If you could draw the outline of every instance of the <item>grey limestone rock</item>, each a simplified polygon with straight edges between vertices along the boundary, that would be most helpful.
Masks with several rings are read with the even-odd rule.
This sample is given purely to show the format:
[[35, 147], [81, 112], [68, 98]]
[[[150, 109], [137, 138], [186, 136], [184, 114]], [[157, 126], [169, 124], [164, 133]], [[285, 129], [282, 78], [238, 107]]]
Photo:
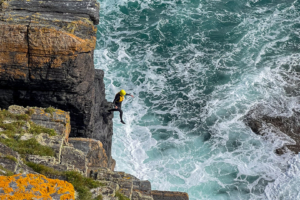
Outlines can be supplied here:
[[134, 180], [133, 183], [133, 190], [138, 192], [142, 194], [150, 196], [151, 194], [151, 184], [148, 180], [142, 181], [144, 180]]
[[83, 152], [86, 157], [87, 163], [87, 174], [91, 174], [91, 172], [96, 170], [101, 167], [107, 168], [108, 166], [108, 159], [105, 151], [101, 142], [97, 140], [88, 138], [69, 138], [68, 142], [76, 149], [77, 149]]
[[153, 199], [156, 200], [188, 200], [189, 198], [188, 194], [184, 192], [177, 192], [161, 191], [153, 190], [152, 193]]
[[[15, 173], [21, 173], [25, 174], [30, 173], [37, 174], [33, 170], [24, 164], [20, 158], [19, 154], [16, 152], [12, 150], [12, 149], [1, 143], [0, 144], [0, 166], [5, 169]], [[3, 171], [2, 169], [1, 171]]]
[[53, 136], [49, 136], [49, 135], [45, 133], [38, 134], [40, 135], [35, 136], [35, 138], [38, 142], [39, 143], [44, 146], [48, 146], [52, 148], [55, 151], [56, 157], [58, 160], [59, 163], [60, 161], [61, 153], [63, 145], [65, 138], [64, 136], [60, 135]]
[[133, 182], [129, 180], [127, 180], [121, 179], [123, 180], [118, 180], [116, 183], [118, 184], [120, 188], [119, 187], [119, 192], [123, 194], [130, 199], [131, 199], [131, 198], [133, 191]]
[[[21, 141], [24, 141], [34, 138], [34, 135], [32, 134], [27, 133], [23, 134], [20, 138]], [[19, 135], [18, 134], [18, 136], [19, 136]]]
[[81, 151], [72, 147], [65, 146], [62, 148], [61, 155], [61, 164], [63, 165], [70, 166], [74, 166], [74, 170], [75, 170], [81, 173], [86, 176], [87, 176], [87, 162], [85, 154]]
[[137, 191], [133, 191], [132, 197], [131, 200], [153, 200], [153, 198], [151, 194], [149, 195], [145, 195]]
[[1, 135], [0, 133], [0, 137], [4, 139], [8, 139], [8, 136], [2, 133]]

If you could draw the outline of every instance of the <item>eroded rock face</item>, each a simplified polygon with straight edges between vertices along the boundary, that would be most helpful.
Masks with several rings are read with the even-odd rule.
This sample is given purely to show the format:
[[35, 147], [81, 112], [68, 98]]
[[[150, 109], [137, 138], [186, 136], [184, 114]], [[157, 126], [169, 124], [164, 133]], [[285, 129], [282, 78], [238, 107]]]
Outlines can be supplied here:
[[0, 175], [8, 175], [8, 172], [15, 173], [25, 173], [23, 174], [30, 173], [35, 173], [32, 169], [25, 165], [22, 161], [19, 154], [16, 152], [12, 150], [12, 149], [1, 143], [0, 144]]
[[149, 181], [145, 180], [140, 180], [134, 176], [126, 173], [124, 172], [115, 172], [108, 169], [103, 168], [95, 171], [94, 172], [92, 176], [93, 177], [97, 180], [104, 181], [104, 182], [108, 188], [108, 191], [117, 191], [123, 194], [130, 199], [135, 200], [153, 200], [151, 192], [151, 184]]
[[49, 0], [45, 1], [33, 0], [1, 0], [0, 6], [0, 107], [7, 109], [9, 105], [36, 106], [45, 108], [51, 106], [70, 112], [72, 129], [70, 135], [72, 137], [83, 137], [101, 140], [110, 160], [111, 150], [112, 126], [111, 116], [106, 110], [109, 105], [105, 99], [105, 90], [103, 80], [103, 71], [94, 69], [93, 54], [96, 42], [96, 25], [99, 21], [99, 5], [96, 0]]
[[[77, 171], [86, 176], [90, 173], [91, 170], [96, 170], [101, 167], [109, 168], [109, 161], [102, 143], [98, 140], [87, 138], [68, 138], [70, 131], [70, 118], [69, 113], [58, 109], [51, 108], [25, 107], [13, 105], [8, 108], [9, 113], [20, 115], [21, 114], [27, 114], [32, 122], [33, 122], [32, 127], [36, 126], [36, 124], [46, 128], [54, 129], [57, 133], [54, 135], [50, 135], [42, 132], [37, 134], [30, 133], [30, 127], [22, 130], [26, 133], [16, 134], [18, 137], [12, 136], [18, 140], [23, 141], [34, 139], [41, 145], [49, 147], [54, 150], [54, 157], [50, 156], [26, 155], [26, 160], [31, 162], [49, 167], [59, 171], [67, 171], [72, 170]], [[18, 161], [14, 162], [8, 159], [0, 159], [0, 165], [13, 172], [17, 171], [18, 162], [20, 162], [19, 155], [9, 148], [3, 148], [0, 152], [4, 156], [9, 156], [16, 157]], [[11, 123], [14, 121], [5, 119], [2, 123]], [[27, 124], [31, 124], [28, 121]]]
[[300, 153], [300, 113], [294, 110], [291, 111], [287, 110], [279, 110], [275, 108], [270, 107], [270, 105], [258, 104], [250, 110], [244, 118], [244, 122], [251, 128], [253, 132], [262, 136], [269, 140], [274, 141], [277, 139], [281, 141], [280, 145], [276, 151], [279, 154], [286, 152], [286, 148], [296, 153]]
[[86, 138], [69, 138], [69, 143], [75, 148], [82, 151], [85, 155], [88, 161], [87, 168], [87, 172], [89, 175], [92, 170], [94, 171], [101, 167], [107, 168], [108, 166], [108, 158], [101, 142], [97, 140]]

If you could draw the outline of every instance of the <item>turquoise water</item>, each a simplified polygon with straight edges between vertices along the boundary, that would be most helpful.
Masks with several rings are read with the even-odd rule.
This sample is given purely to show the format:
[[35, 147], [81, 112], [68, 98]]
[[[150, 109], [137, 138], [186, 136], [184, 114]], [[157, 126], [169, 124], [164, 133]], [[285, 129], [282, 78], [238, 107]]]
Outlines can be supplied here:
[[300, 191], [296, 186], [300, 181], [298, 168], [300, 161], [289, 153], [282, 156], [274, 155], [274, 150], [282, 145], [284, 141], [278, 138], [264, 139], [256, 135], [242, 122], [242, 118], [254, 104], [265, 102], [277, 109], [299, 110], [299, 88], [297, 84], [299, 80], [300, 44], [300, 1], [258, 0], [147, 0], [99, 0], [101, 6], [97, 37], [97, 44], [94, 61], [96, 67], [105, 71], [106, 98], [111, 101], [120, 89], [124, 89], [136, 97], [126, 97], [123, 107], [125, 125], [121, 124], [117, 112], [114, 118], [113, 155], [117, 162], [116, 170], [128, 172], [142, 179], [147, 179], [151, 181], [153, 189], [180, 191], [188, 192], [191, 200], [210, 199], [218, 200], [233, 199], [297, 199]]

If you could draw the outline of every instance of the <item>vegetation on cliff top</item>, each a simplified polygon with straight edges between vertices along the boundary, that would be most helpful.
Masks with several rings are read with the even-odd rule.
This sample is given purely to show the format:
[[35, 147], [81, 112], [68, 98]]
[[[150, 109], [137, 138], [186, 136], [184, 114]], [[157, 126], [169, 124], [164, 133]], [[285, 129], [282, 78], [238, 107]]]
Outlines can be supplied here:
[[119, 200], [131, 200], [125, 196], [121, 193], [120, 192], [116, 192], [116, 195], [114, 196], [118, 197]]
[[55, 154], [52, 148], [40, 145], [34, 137], [28, 140], [20, 140], [22, 135], [27, 132], [32, 134], [37, 135], [41, 133], [46, 133], [51, 136], [56, 135], [56, 132], [52, 129], [45, 128], [34, 123], [30, 119], [30, 113], [26, 114], [13, 114], [5, 110], [0, 110], [0, 126], [1, 130], [0, 135], [2, 135], [0, 142], [6, 145], [22, 155], [28, 154], [44, 156], [54, 156]]
[[4, 168], [4, 167], [0, 165], [0, 175], [5, 176], [11, 176], [15, 174], [13, 172], [9, 170]]

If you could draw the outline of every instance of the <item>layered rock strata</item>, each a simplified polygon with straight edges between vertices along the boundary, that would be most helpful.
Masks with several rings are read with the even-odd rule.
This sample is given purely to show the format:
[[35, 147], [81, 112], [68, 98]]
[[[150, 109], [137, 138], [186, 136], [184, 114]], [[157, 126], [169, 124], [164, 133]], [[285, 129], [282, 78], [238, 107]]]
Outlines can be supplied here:
[[[161, 191], [151, 190], [151, 183], [146, 180], [140, 180], [132, 175], [122, 172], [115, 172], [108, 169], [103, 168], [93, 172], [93, 175], [95, 179], [100, 181], [106, 185], [100, 189], [97, 189], [102, 192], [106, 192], [108, 197], [113, 197], [116, 191], [120, 192], [130, 199], [133, 200], [188, 200], [189, 198], [187, 193], [181, 192], [175, 192]], [[95, 196], [98, 195], [96, 188], [93, 192], [94, 192]]]
[[26, 131], [25, 133], [19, 136], [19, 140], [25, 141], [33, 138], [37, 140], [37, 142], [44, 146], [52, 148], [55, 153], [55, 157], [32, 155], [26, 155], [27, 160], [38, 164], [42, 164], [60, 171], [75, 170], [87, 177], [90, 171], [103, 167], [108, 168], [108, 158], [101, 142], [97, 140], [86, 138], [69, 138], [70, 128], [70, 118], [69, 113], [58, 109], [49, 109], [48, 114], [46, 109], [36, 107], [32, 107], [10, 106], [8, 110], [10, 113], [17, 114], [21, 114], [30, 113], [30, 120], [36, 124], [40, 125], [46, 128], [54, 129], [58, 135], [51, 136], [45, 133], [41, 133], [37, 135], [31, 134]]
[[[70, 130], [69, 126], [70, 120], [68, 112], [56, 109], [49, 109], [15, 106], [10, 106], [8, 111], [16, 116], [18, 120], [7, 118], [1, 119], [0, 124], [3, 133], [10, 133], [9, 137], [0, 139], [0, 174], [5, 175], [0, 177], [0, 197], [9, 197], [13, 198], [22, 197], [38, 198], [47, 197], [53, 199], [65, 199], [75, 199], [69, 195], [74, 194], [74, 189], [69, 191], [70, 186], [66, 183], [51, 179], [67, 180], [63, 172], [70, 171], [76, 171], [87, 177], [91, 178], [102, 183], [101, 187], [91, 189], [92, 197], [96, 198], [101, 195], [103, 199], [118, 200], [118, 195], [121, 194], [131, 200], [188, 200], [188, 193], [174, 192], [152, 191], [150, 182], [146, 180], [140, 180], [132, 175], [122, 172], [116, 172], [109, 168], [108, 163], [108, 158], [101, 142], [97, 140], [88, 138], [68, 138]], [[27, 153], [15, 145], [21, 141], [27, 141], [35, 139], [40, 145], [51, 148], [54, 152], [53, 156], [45, 156]], [[20, 188], [17, 183], [15, 188], [9, 189], [10, 185], [15, 183], [15, 177], [19, 177], [17, 179], [30, 181], [30, 183], [37, 182], [27, 186], [33, 188], [37, 185], [43, 187], [50, 187], [49, 192], [43, 194], [36, 188], [36, 193], [28, 193]], [[36, 123], [43, 127], [55, 130], [55, 134], [44, 133], [31, 130]], [[12, 123], [17, 123], [22, 125], [22, 131], [14, 133], [9, 132], [10, 126], [4, 126]], [[47, 178], [40, 175], [31, 168], [32, 165], [36, 165], [40, 168], [47, 167]], [[49, 183], [65, 188], [53, 187]], [[20, 174], [16, 176], [6, 176], [14, 174]], [[7, 143], [11, 148], [1, 143]], [[2, 192], [10, 189], [9, 193]], [[29, 115], [29, 119], [23, 117]], [[41, 178], [40, 182], [36, 181]], [[65, 140], [68, 139], [68, 144]]]
[[103, 72], [94, 68], [93, 57], [96, 41], [96, 25], [99, 21], [99, 5], [96, 0], [66, 0], [62, 1], [56, 0], [1, 0], [0, 6], [0, 107], [7, 109], [9, 105], [14, 105], [46, 107], [52, 106], [70, 112], [72, 129], [69, 136], [76, 137], [87, 137], [101, 140], [110, 160], [112, 129], [112, 123], [105, 111], [108, 104], [105, 99], [103, 79]]

